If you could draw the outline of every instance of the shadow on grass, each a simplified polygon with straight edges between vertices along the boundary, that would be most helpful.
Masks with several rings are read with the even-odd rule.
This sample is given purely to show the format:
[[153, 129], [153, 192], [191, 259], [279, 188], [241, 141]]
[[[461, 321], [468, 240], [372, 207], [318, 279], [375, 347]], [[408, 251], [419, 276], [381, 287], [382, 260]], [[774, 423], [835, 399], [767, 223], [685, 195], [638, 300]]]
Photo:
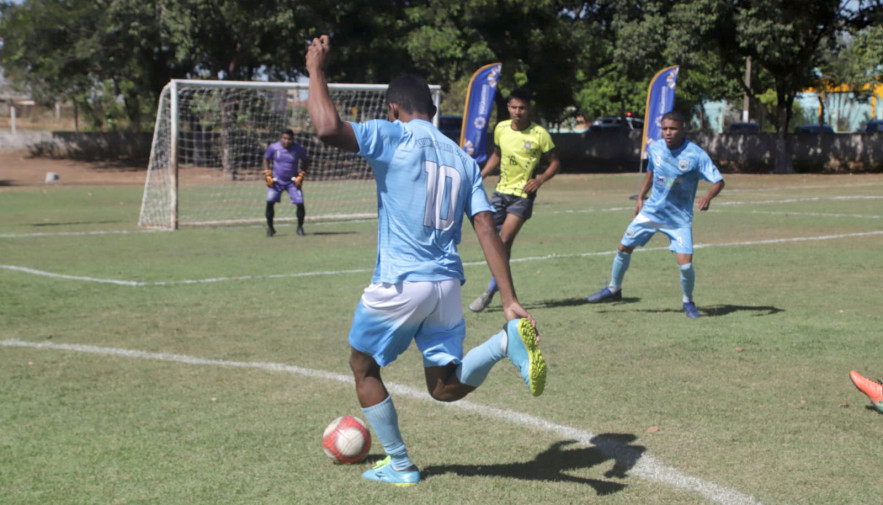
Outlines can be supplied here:
[[[523, 304], [526, 309], [531, 310], [546, 308], [571, 307], [590, 305], [598, 307], [595, 313], [612, 313], [623, 314], [624, 310], [611, 311], [605, 310], [604, 307], [618, 307], [625, 304], [639, 303], [642, 299], [638, 297], [625, 297], [620, 301], [590, 304], [585, 297], [550, 300]], [[774, 315], [785, 310], [774, 306], [762, 305], [755, 306], [745, 305], [722, 304], [707, 306], [698, 306], [701, 316], [710, 317], [724, 316], [736, 312], [754, 312], [754, 317]], [[641, 309], [629, 310], [633, 312], [638, 312], [659, 314], [666, 313], [684, 313], [683, 309], [679, 307], [673, 307], [662, 309]], [[497, 303], [492, 302], [484, 311], [489, 313], [502, 312], [502, 307]]]
[[308, 235], [323, 236], [346, 235], [351, 235], [359, 233], [355, 231], [336, 231], [338, 232], [330, 231], [318, 231], [314, 232], [308, 231], [305, 233]]
[[[697, 305], [698, 310], [703, 317], [714, 317], [723, 316], [737, 312], [754, 312], [754, 317], [773, 315], [784, 311], [785, 310], [774, 306], [761, 306], [739, 305], [721, 304], [723, 305], [701, 306]], [[639, 309], [634, 312], [656, 313], [658, 314], [665, 313], [684, 313], [683, 308], [667, 308], [663, 309]]]
[[608, 462], [613, 462], [613, 468], [604, 473], [604, 477], [622, 479], [627, 477], [626, 473], [635, 465], [645, 451], [645, 447], [627, 445], [637, 439], [633, 434], [604, 434], [592, 438], [593, 447], [565, 447], [578, 443], [574, 440], [558, 441], [530, 461], [498, 464], [452, 465], [429, 466], [421, 470], [422, 477], [427, 478], [452, 473], [462, 477], [501, 477], [529, 481], [570, 482], [591, 486], [598, 495], [608, 495], [622, 490], [627, 486], [619, 482], [581, 477], [568, 473], [583, 470]]
[[[611, 305], [618, 305], [626, 303], [638, 303], [641, 299], [637, 297], [624, 297], [622, 301], [612, 302], [606, 302], [598, 304], [589, 304], [586, 297], [577, 297], [558, 300], [548, 300], [532, 303], [524, 303], [523, 306], [528, 310], [544, 308], [572, 307], [586, 305], [606, 306]], [[502, 306], [495, 300], [484, 310], [487, 312], [502, 312]]]

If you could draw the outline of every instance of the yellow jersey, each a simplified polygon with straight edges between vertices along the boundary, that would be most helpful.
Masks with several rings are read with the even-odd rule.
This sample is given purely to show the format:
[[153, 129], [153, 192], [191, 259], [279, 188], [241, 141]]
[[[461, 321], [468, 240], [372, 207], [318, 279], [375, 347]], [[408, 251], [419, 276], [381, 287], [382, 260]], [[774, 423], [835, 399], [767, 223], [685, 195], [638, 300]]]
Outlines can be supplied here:
[[494, 131], [494, 142], [496, 147], [500, 149], [501, 156], [500, 163], [500, 179], [495, 189], [497, 193], [512, 195], [524, 198], [528, 197], [523, 188], [535, 171], [542, 156], [555, 148], [552, 138], [546, 129], [532, 122], [525, 130], [514, 131], [511, 127], [511, 120], [506, 120], [497, 124]]

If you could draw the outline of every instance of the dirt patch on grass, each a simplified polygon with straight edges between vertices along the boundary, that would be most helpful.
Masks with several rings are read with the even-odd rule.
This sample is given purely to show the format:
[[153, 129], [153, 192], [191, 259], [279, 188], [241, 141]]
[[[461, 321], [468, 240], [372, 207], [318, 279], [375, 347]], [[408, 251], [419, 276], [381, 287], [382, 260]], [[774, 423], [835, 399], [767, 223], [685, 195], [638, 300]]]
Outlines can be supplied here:
[[[121, 162], [90, 162], [29, 156], [26, 152], [0, 152], [0, 186], [5, 187], [13, 186], [62, 185], [143, 185], [145, 181], [147, 165]], [[58, 175], [58, 179], [53, 182], [47, 182], [47, 176], [50, 172]]]

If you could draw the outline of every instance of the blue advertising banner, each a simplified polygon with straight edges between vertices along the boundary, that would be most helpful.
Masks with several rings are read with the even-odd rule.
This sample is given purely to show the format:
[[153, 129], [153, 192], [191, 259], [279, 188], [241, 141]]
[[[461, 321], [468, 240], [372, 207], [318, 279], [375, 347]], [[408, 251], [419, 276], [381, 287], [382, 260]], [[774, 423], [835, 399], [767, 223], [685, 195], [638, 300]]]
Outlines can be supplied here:
[[461, 132], [460, 143], [461, 148], [479, 163], [486, 161], [487, 157], [487, 127], [493, 105], [497, 82], [502, 67], [501, 63], [492, 63], [484, 66], [477, 70], [473, 75], [468, 88]]
[[646, 159], [650, 144], [661, 138], [661, 119], [663, 115], [673, 109], [675, 98], [675, 89], [679, 66], [670, 66], [661, 70], [654, 76], [649, 85], [644, 123], [641, 151], [641, 158]]

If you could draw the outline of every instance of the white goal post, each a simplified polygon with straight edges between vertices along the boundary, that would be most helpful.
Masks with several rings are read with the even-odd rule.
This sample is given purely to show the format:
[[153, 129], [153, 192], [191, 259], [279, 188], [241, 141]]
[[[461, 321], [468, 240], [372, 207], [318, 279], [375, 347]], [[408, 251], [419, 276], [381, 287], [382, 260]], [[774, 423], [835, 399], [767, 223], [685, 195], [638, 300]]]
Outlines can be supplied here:
[[[376, 217], [376, 196], [372, 171], [361, 157], [323, 144], [317, 139], [307, 112], [308, 82], [283, 82], [173, 80], [161, 90], [139, 222], [141, 227], [175, 230], [179, 227], [253, 223], [264, 223], [266, 188], [261, 167], [262, 158], [269, 144], [278, 140], [283, 129], [294, 130], [295, 141], [306, 148], [311, 162], [303, 188], [308, 221]], [[344, 121], [362, 121], [386, 117], [385, 85], [357, 84], [329, 84], [331, 97]], [[283, 193], [282, 202], [276, 206], [276, 222], [295, 221], [295, 208]], [[436, 107], [440, 103], [440, 86], [430, 85]]]

